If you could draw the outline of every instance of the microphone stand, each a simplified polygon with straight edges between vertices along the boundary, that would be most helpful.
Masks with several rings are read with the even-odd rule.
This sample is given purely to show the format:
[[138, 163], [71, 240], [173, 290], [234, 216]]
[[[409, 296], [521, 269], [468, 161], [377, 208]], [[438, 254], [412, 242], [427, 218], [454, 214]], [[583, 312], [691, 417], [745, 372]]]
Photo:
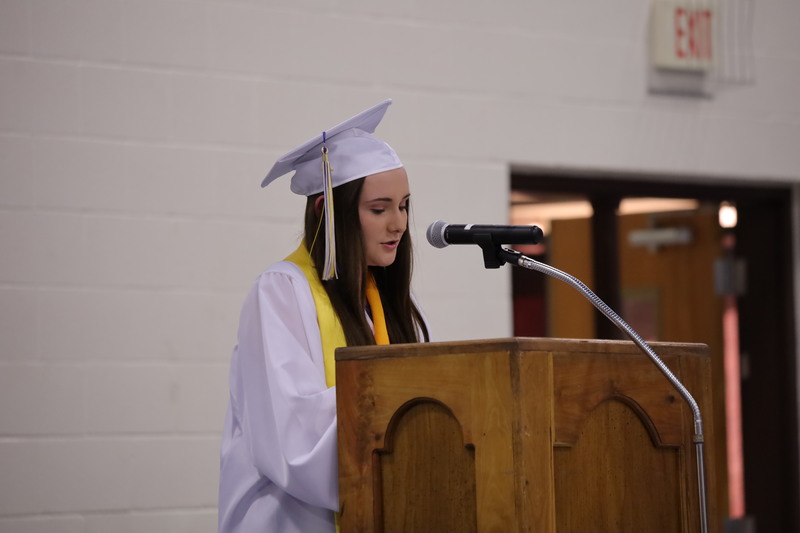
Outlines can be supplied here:
[[698, 404], [689, 392], [649, 345], [616, 313], [602, 301], [599, 297], [577, 278], [558, 269], [532, 259], [516, 251], [504, 248], [494, 243], [487, 237], [476, 243], [483, 249], [486, 268], [497, 268], [502, 264], [507, 263], [543, 273], [568, 284], [577, 290], [593, 305], [634, 342], [652, 361], [671, 383], [689, 405], [693, 414], [694, 428], [693, 441], [695, 445], [697, 467], [701, 533], [708, 533], [708, 514], [706, 496], [706, 485], [704, 463], [704, 441], [703, 422]]

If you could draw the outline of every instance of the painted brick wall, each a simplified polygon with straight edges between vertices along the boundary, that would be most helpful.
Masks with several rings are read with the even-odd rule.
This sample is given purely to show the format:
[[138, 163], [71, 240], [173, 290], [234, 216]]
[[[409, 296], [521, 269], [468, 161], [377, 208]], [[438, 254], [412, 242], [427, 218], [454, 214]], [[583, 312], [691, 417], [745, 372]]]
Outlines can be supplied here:
[[717, 179], [800, 181], [800, 73], [798, 21], [800, 4], [787, 0], [758, 4], [754, 19], [755, 83], [722, 88], [709, 98], [657, 96], [647, 92], [646, 46], [647, 4], [638, 0], [377, 2], [362, 0], [0, 0], [0, 532], [214, 532], [219, 435], [227, 396], [227, 367], [242, 299], [257, 273], [292, 250], [299, 237], [303, 200], [288, 193], [288, 179], [260, 191], [259, 182], [276, 157], [317, 132], [389, 96], [396, 100], [379, 132], [402, 155], [411, 176], [418, 261], [416, 290], [440, 340], [505, 336], [511, 333], [509, 272], [484, 270], [477, 249], [431, 250], [423, 233], [431, 221], [502, 223], [507, 219], [509, 166], [616, 170]]

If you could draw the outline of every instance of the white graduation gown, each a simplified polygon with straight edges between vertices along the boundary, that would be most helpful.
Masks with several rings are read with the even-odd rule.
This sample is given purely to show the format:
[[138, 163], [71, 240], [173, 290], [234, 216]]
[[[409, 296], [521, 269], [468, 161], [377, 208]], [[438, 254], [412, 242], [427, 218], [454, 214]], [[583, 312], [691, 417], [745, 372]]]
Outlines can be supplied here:
[[295, 264], [283, 261], [275, 264], [260, 275], [246, 299], [241, 313], [237, 345], [232, 354], [230, 374], [230, 399], [222, 438], [219, 495], [219, 533], [292, 532], [312, 533], [335, 532], [334, 511], [338, 509], [338, 487], [335, 388], [326, 387], [322, 348], [314, 301], [306, 277]]

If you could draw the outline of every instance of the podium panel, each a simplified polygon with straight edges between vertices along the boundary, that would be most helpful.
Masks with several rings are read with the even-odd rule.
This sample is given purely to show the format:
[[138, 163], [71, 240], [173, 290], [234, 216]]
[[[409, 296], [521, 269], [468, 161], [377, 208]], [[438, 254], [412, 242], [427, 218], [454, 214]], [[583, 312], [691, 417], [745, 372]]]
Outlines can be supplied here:
[[[653, 363], [630, 342], [519, 338], [465, 342], [416, 344], [340, 349], [336, 352], [341, 532], [448, 532], [457, 531], [504, 532], [699, 531], [700, 521], [691, 410]], [[710, 370], [705, 346], [693, 344], [653, 343], [653, 348], [694, 396], [704, 414], [711, 413], [709, 388]], [[710, 479], [714, 441], [706, 431], [706, 478]], [[715, 509], [709, 509], [710, 530], [718, 529]]]
[[385, 531], [442, 531], [477, 532], [477, 522], [474, 447], [465, 445], [460, 425], [446, 406], [432, 400], [421, 400], [413, 402], [392, 420], [388, 432], [387, 448], [378, 451], [376, 473], [382, 479], [378, 487], [383, 495], [393, 495], [389, 500], [381, 498], [381, 521]]

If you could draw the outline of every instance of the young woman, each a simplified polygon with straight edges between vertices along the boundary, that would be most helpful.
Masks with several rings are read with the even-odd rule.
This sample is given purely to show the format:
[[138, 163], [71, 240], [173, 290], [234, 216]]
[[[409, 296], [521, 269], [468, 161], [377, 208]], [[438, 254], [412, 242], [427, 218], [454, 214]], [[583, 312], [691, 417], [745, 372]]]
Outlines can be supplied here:
[[340, 124], [283, 156], [268, 174], [261, 186], [294, 169], [292, 191], [307, 196], [304, 243], [284, 260], [271, 266], [259, 276], [244, 303], [230, 371], [230, 399], [222, 441], [219, 501], [219, 532], [334, 532], [334, 513], [338, 508], [334, 351], [337, 347], [427, 341], [429, 331], [410, 293], [413, 248], [407, 230], [410, 194], [407, 174], [395, 152], [372, 134], [392, 101], [388, 100]]

